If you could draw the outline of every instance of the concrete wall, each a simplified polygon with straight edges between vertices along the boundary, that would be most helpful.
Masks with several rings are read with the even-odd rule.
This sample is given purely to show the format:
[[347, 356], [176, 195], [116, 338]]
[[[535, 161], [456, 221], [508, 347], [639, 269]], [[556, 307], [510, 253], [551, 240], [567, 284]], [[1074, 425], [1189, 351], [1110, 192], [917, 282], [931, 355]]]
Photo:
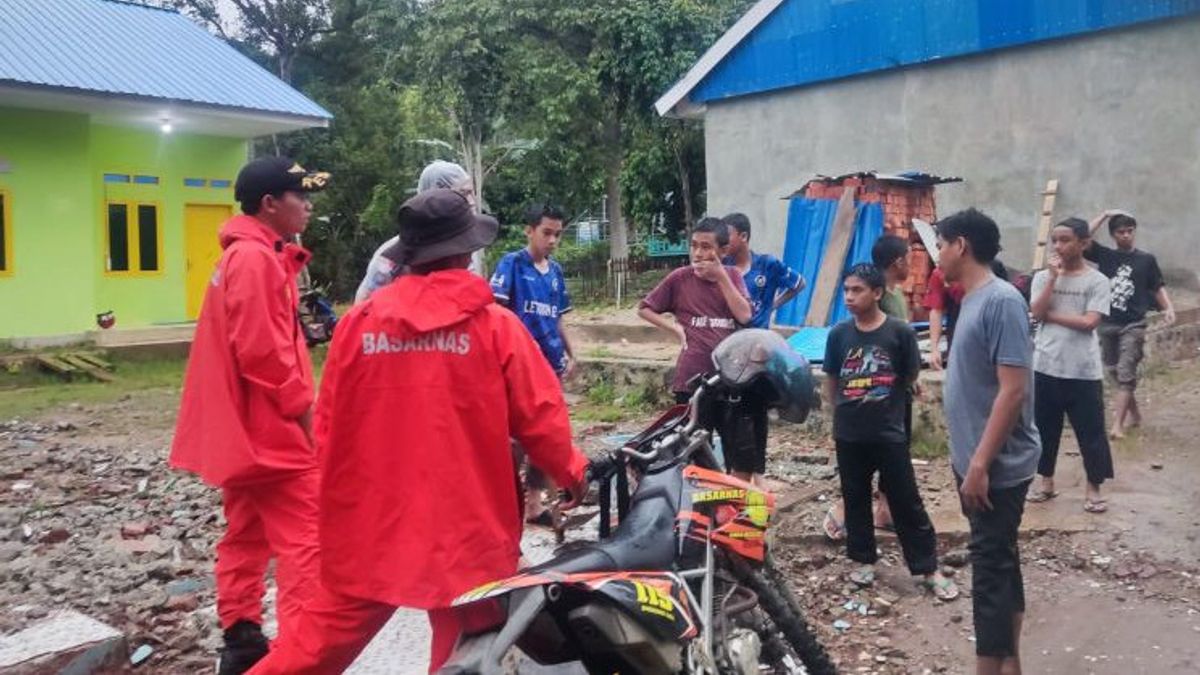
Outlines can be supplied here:
[[915, 169], [966, 178], [963, 184], [942, 186], [936, 191], [940, 216], [971, 205], [988, 212], [1003, 228], [1006, 263], [1024, 269], [1031, 264], [1033, 238], [1047, 178], [1059, 178], [1061, 187], [1054, 216], [1080, 215], [1089, 218], [1104, 208], [1124, 208], [1139, 217], [1139, 246], [1157, 254], [1163, 266], [1196, 273], [1200, 239], [1200, 17], [1138, 27], [871, 75], [820, 85], [709, 104], [706, 119], [709, 212], [745, 211], [755, 224], [754, 247], [780, 254], [786, 229], [786, 203], [782, 200], [815, 173], [834, 174], [869, 169], [888, 171]]

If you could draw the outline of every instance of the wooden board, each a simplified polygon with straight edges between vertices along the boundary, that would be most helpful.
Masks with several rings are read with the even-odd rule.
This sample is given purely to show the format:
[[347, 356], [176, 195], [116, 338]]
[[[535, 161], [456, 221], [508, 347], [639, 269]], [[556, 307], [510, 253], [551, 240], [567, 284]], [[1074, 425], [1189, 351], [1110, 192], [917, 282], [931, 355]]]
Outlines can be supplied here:
[[931, 224], [921, 219], [913, 218], [911, 222], [934, 265], [938, 264], [940, 255], [937, 245], [937, 235]]
[[1052, 179], [1047, 182], [1046, 190], [1042, 193], [1043, 203], [1039, 221], [1033, 257], [1032, 272], [1044, 269], [1046, 248], [1053, 218], [1053, 214], [1059, 183], [1058, 179]]
[[73, 355], [94, 366], [107, 371], [113, 371], [114, 367], [112, 364], [101, 357], [93, 353], [81, 352]]
[[806, 326], [825, 327], [830, 313], [832, 302], [841, 282], [841, 275], [850, 243], [854, 233], [857, 211], [854, 201], [856, 187], [845, 187], [838, 204], [831, 232], [817, 277], [805, 322]]
[[94, 379], [103, 382], [111, 382], [115, 380], [113, 376], [104, 370], [90, 363], [82, 358], [78, 355], [70, 354], [62, 356], [62, 360], [82, 371]]
[[74, 374], [78, 373], [78, 369], [72, 365], [54, 356], [44, 355], [36, 355], [36, 361], [40, 366], [69, 380]]

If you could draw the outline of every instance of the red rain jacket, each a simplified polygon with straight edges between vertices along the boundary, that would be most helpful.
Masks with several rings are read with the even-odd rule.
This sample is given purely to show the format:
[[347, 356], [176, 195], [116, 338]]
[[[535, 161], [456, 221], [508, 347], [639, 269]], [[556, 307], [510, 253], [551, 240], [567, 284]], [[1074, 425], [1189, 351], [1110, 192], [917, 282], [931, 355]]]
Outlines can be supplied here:
[[313, 405], [314, 393], [312, 369], [307, 348], [298, 320], [298, 294], [295, 278], [311, 255], [298, 245], [283, 242], [275, 232], [251, 215], [233, 217], [222, 228], [219, 239], [224, 250], [205, 295], [190, 353], [170, 460], [171, 466], [199, 474], [206, 483], [223, 487], [274, 479], [291, 472], [316, 468], [315, 452], [297, 419]]
[[454, 598], [478, 585], [516, 573], [522, 527], [510, 437], [520, 440], [532, 462], [563, 486], [581, 481], [588, 461], [573, 445], [567, 409], [558, 380], [525, 327], [513, 313], [495, 304], [488, 284], [464, 269], [403, 277], [356, 306], [340, 321], [326, 362], [316, 416], [322, 471], [320, 522], [323, 581], [332, 591], [397, 606], [428, 608], [447, 607]]

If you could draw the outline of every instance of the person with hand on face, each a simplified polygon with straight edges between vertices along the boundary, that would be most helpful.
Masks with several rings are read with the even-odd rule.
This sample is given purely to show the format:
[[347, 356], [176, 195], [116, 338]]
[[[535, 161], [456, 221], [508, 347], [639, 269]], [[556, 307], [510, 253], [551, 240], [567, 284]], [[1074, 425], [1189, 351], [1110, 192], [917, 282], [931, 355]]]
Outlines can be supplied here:
[[962, 509], [969, 523], [977, 675], [1020, 675], [1019, 637], [1026, 607], [1018, 546], [1018, 533], [1026, 497], [1042, 450], [1034, 423], [1033, 352], [1029, 329], [1028, 307], [1017, 288], [996, 278], [990, 266], [1000, 249], [1000, 232], [994, 221], [974, 208], [951, 215], [937, 223], [939, 264], [948, 282], [961, 284], [965, 292], [955, 330], [944, 388], [945, 414], [949, 430], [953, 473], [958, 484]]
[[[1163, 312], [1162, 326], [1169, 326], [1175, 323], [1175, 311], [1167, 290], [1163, 275], [1154, 256], [1134, 247], [1138, 222], [1127, 213], [1111, 210], [1103, 213], [1090, 224], [1091, 237], [1083, 258], [1097, 264], [1099, 271], [1110, 279], [1111, 308], [1097, 329], [1105, 370], [1118, 389], [1114, 401], [1114, 415], [1110, 438], [1122, 439], [1127, 428], [1139, 426], [1142, 418], [1135, 395], [1138, 379], [1138, 369], [1144, 355], [1145, 334], [1147, 329], [1146, 314], [1156, 308]], [[1110, 235], [1116, 244], [1115, 250], [1095, 242], [1095, 233], [1106, 221]]]
[[298, 320], [297, 276], [311, 256], [293, 241], [305, 230], [313, 209], [308, 195], [325, 187], [329, 174], [309, 172], [289, 158], [271, 157], [254, 160], [241, 169], [235, 182], [235, 195], [244, 213], [224, 223], [219, 236], [223, 250], [202, 305], [189, 358], [169, 462], [172, 467], [197, 473], [206, 483], [221, 488], [227, 530], [218, 543], [215, 568], [218, 616], [225, 640], [217, 670], [220, 675], [242, 674], [267, 653], [268, 643], [262, 632], [264, 580], [271, 558], [276, 559], [277, 615], [280, 638], [294, 632], [300, 608], [313, 594], [319, 575], [317, 524], [318, 470], [312, 436], [313, 374], [306, 342]]
[[432, 630], [430, 672], [435, 672], [447, 661], [460, 634], [476, 619], [472, 610], [452, 608], [453, 599], [484, 583], [505, 578], [517, 572], [522, 524], [510, 438], [520, 440], [530, 459], [572, 494], [572, 507], [583, 497], [587, 459], [573, 444], [566, 403], [554, 372], [516, 314], [495, 304], [489, 284], [467, 270], [473, 252], [493, 242], [499, 227], [493, 217], [475, 214], [465, 195], [446, 189], [432, 189], [407, 201], [398, 212], [398, 245], [385, 254], [410, 271], [351, 309], [338, 325], [325, 366], [315, 423], [321, 458], [321, 588], [303, 610], [296, 630], [284, 637], [252, 674], [320, 675], [343, 672], [399, 606], [427, 610]]
[[[497, 303], [510, 309], [518, 316], [538, 344], [548, 363], [562, 381], [573, 376], [577, 363], [573, 349], [563, 324], [563, 316], [573, 309], [562, 268], [551, 256], [557, 248], [563, 234], [565, 215], [560, 208], [545, 203], [528, 206], [525, 215], [526, 248], [506, 254], [498, 263], [489, 283]], [[549, 486], [543, 474], [535, 467], [529, 466], [525, 472], [525, 519], [527, 523], [549, 527], [555, 525], [554, 516], [545, 503], [543, 493]]]
[[[673, 334], [679, 340], [681, 348], [671, 386], [677, 402], [687, 402], [691, 395], [691, 381], [697, 375], [713, 371], [712, 352], [723, 339], [752, 319], [750, 300], [741, 275], [736, 268], [724, 265], [721, 260], [727, 253], [730, 239], [729, 228], [718, 218], [704, 218], [693, 227], [690, 242], [690, 265], [673, 271], [639, 303], [638, 315], [648, 322]], [[765, 472], [766, 414], [760, 427], [751, 421], [746, 429], [749, 411], [739, 410], [732, 416], [738, 423], [725, 425], [721, 435], [727, 466], [734, 476], [748, 481], [759, 480]], [[666, 313], [672, 314], [675, 320], [665, 317]]]
[[1064, 418], [1068, 416], [1078, 442], [1088, 482], [1084, 505], [1086, 511], [1098, 514], [1107, 510], [1106, 500], [1101, 497], [1101, 484], [1114, 476], [1111, 450], [1105, 430], [1101, 356], [1096, 330], [1110, 310], [1110, 284], [1105, 276], [1085, 263], [1083, 253], [1090, 240], [1088, 224], [1080, 218], [1069, 218], [1054, 226], [1051, 232], [1053, 251], [1045, 270], [1036, 273], [1031, 284], [1031, 314], [1040, 324], [1036, 333], [1035, 366], [1036, 423], [1041, 436], [1042, 451], [1038, 471], [1041, 478], [1040, 489], [1028, 497], [1031, 502], [1043, 502], [1055, 497], [1054, 476]]

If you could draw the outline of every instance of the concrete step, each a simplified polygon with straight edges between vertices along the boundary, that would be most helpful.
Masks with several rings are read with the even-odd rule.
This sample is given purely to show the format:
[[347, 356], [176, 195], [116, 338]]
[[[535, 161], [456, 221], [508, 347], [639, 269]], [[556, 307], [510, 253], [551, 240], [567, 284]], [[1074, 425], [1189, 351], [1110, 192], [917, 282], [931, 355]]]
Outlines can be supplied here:
[[139, 328], [122, 329], [118, 328], [92, 331], [88, 336], [98, 347], [113, 348], [136, 345], [175, 343], [190, 343], [193, 338], [195, 330], [195, 323], [187, 323]]
[[31, 675], [35, 673], [66, 673], [81, 675], [111, 670], [121, 666], [126, 659], [127, 647], [124, 636], [113, 627], [74, 611], [62, 610], [52, 614], [23, 630], [0, 638], [0, 675]]

